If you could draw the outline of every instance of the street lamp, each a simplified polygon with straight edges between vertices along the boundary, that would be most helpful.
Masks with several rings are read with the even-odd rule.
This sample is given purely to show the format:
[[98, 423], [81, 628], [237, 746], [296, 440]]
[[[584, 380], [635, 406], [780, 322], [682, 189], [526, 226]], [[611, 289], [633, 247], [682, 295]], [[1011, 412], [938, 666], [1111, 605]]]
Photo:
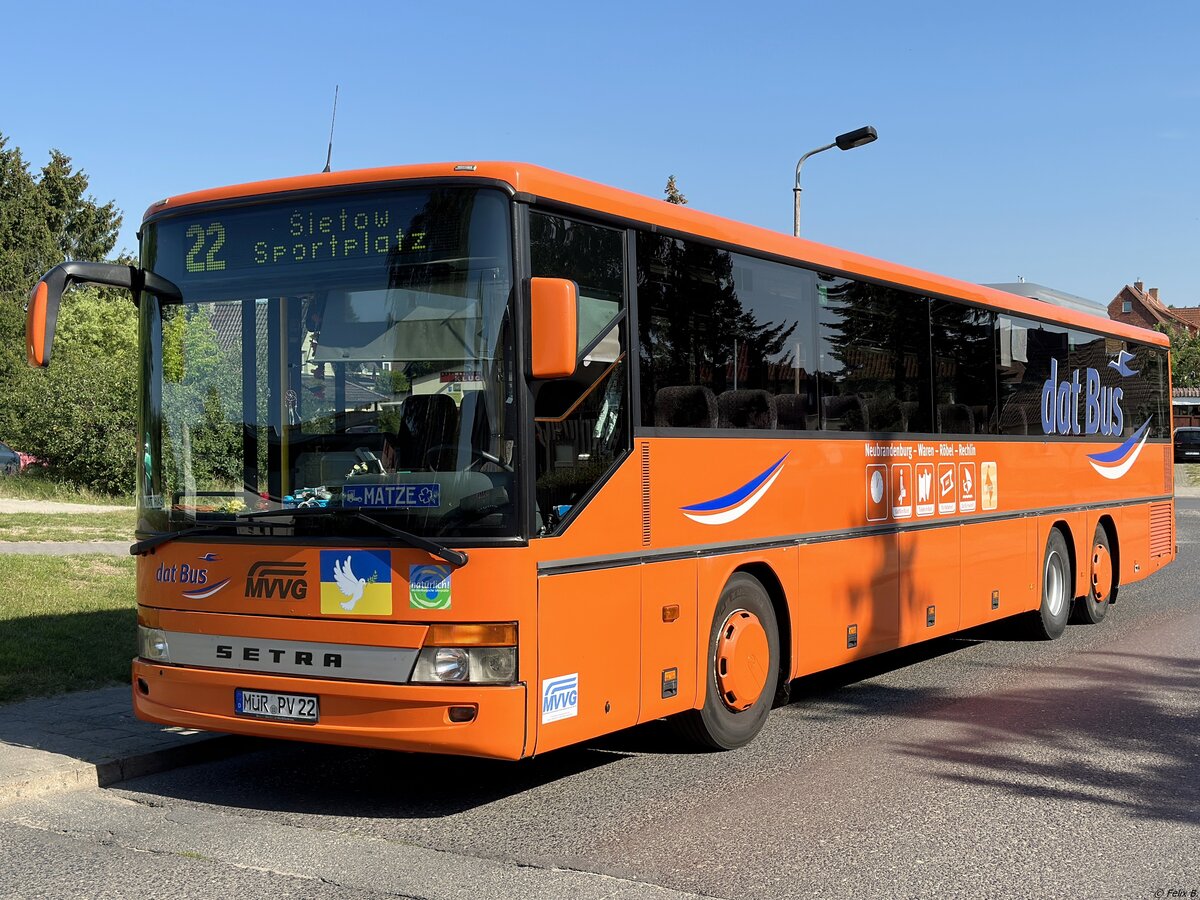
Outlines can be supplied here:
[[794, 193], [794, 236], [798, 237], [800, 233], [800, 216], [801, 196], [800, 177], [802, 164], [810, 157], [816, 154], [836, 147], [841, 150], [847, 150], [868, 144], [876, 140], [878, 136], [875, 128], [868, 125], [837, 136], [833, 142], [805, 153], [799, 160], [796, 166], [796, 171]]

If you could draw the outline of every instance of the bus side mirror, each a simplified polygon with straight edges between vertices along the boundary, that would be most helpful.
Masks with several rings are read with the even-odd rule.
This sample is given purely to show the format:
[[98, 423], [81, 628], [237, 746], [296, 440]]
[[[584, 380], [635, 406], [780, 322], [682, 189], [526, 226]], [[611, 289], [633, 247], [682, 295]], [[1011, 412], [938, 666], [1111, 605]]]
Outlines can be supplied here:
[[568, 377], [575, 373], [578, 351], [578, 290], [574, 281], [558, 278], [535, 278], [531, 279], [531, 321], [532, 377], [539, 379], [547, 379]]
[[26, 342], [27, 360], [30, 366], [45, 367], [49, 365], [51, 350], [61, 296], [61, 288], [53, 293], [44, 277], [35, 286], [31, 293], [26, 308]]
[[31, 366], [43, 368], [49, 365], [55, 330], [62, 296], [68, 285], [79, 282], [87, 282], [129, 289], [135, 301], [142, 290], [148, 291], [167, 301], [181, 301], [181, 293], [175, 285], [165, 279], [136, 267], [99, 263], [68, 261], [53, 268], [42, 277], [32, 290], [26, 308], [26, 340], [27, 360]]

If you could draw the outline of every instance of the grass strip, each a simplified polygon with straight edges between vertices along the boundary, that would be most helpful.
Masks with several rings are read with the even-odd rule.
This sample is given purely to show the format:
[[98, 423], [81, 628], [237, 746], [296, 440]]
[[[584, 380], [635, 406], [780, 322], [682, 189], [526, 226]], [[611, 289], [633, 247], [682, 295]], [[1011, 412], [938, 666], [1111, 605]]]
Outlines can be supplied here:
[[82, 504], [92, 504], [122, 506], [131, 506], [134, 502], [133, 496], [115, 496], [94, 491], [84, 486], [69, 482], [52, 480], [38, 467], [32, 467], [16, 475], [0, 476], [0, 499], [41, 500]]
[[0, 541], [110, 541], [133, 540], [137, 514], [132, 509], [110, 512], [80, 514], [20, 513], [0, 514]]
[[128, 681], [131, 659], [136, 652], [135, 560], [104, 555], [51, 556], [0, 555], [0, 703]]

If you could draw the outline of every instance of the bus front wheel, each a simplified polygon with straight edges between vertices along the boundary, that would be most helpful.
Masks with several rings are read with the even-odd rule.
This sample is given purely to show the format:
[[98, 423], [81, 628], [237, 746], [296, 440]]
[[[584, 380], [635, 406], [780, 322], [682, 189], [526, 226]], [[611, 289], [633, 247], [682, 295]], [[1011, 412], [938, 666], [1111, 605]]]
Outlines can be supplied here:
[[1071, 611], [1073, 590], [1072, 586], [1071, 565], [1065, 538], [1059, 528], [1052, 528], [1048, 534], [1042, 569], [1042, 594], [1039, 610], [1029, 614], [1029, 637], [1041, 640], [1057, 639], [1064, 631]]
[[780, 655], [777, 619], [769, 597], [759, 581], [747, 573], [735, 573], [726, 584], [715, 609], [708, 643], [705, 699], [703, 707], [681, 715], [679, 724], [685, 735], [705, 747], [721, 750], [735, 749], [750, 742], [763, 727], [776, 693]]

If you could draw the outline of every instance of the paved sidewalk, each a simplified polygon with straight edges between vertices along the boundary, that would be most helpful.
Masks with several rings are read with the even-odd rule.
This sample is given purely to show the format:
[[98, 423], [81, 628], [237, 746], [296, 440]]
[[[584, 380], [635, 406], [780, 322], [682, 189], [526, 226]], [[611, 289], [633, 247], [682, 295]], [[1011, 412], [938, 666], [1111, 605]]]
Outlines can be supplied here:
[[133, 714], [129, 686], [114, 687], [31, 700], [0, 706], [0, 803], [75, 789], [96, 787], [238, 752], [247, 746], [247, 740], [186, 729], [166, 727], [140, 721]]
[[0, 554], [47, 555], [71, 555], [98, 554], [124, 556], [129, 554], [129, 549], [133, 541], [131, 539], [122, 541], [90, 541], [86, 542], [76, 541], [0, 541]]
[[55, 501], [0, 498], [0, 513], [31, 513], [48, 514], [71, 513], [110, 513], [126, 511], [133, 512], [133, 506], [90, 504], [83, 504]]

